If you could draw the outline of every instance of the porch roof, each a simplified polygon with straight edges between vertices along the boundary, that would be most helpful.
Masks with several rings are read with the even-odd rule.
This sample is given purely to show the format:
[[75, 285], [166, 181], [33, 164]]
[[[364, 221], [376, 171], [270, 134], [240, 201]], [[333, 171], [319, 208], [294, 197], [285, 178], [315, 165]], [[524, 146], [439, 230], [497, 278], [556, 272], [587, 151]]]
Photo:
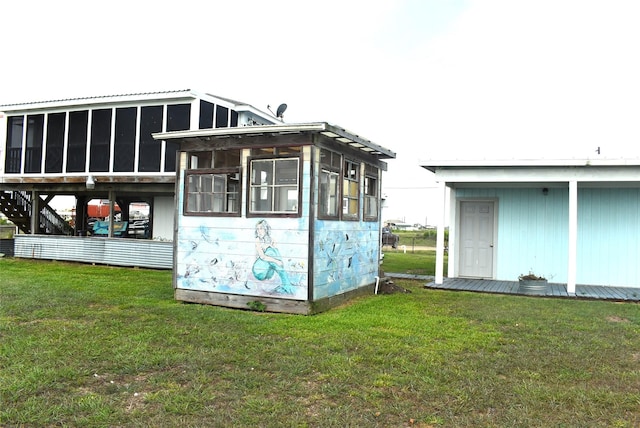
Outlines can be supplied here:
[[458, 168], [462, 169], [467, 168], [481, 168], [485, 169], [506, 168], [565, 167], [599, 167], [632, 166], [640, 166], [640, 158], [570, 158], [558, 159], [548, 158], [530, 159], [506, 158], [498, 159], [433, 159], [420, 161], [420, 165], [424, 168], [433, 172], [439, 169]]
[[490, 183], [501, 186], [522, 183], [537, 183], [552, 186], [556, 184], [565, 187], [567, 182], [576, 181], [584, 185], [593, 185], [598, 186], [619, 183], [626, 185], [640, 183], [640, 158], [603, 158], [581, 159], [527, 159], [441, 160], [420, 162], [422, 167], [434, 173], [437, 181], [452, 183], [485, 184]]
[[146, 104], [176, 102], [190, 102], [196, 99], [200, 99], [234, 109], [239, 112], [248, 112], [273, 122], [280, 123], [281, 119], [277, 118], [246, 103], [236, 100], [192, 89], [183, 89], [181, 90], [174, 90], [107, 95], [80, 97], [53, 100], [35, 101], [20, 103], [0, 104], [0, 112], [7, 115], [11, 115], [44, 111], [84, 108], [92, 108], [110, 106], [141, 105]]
[[392, 151], [341, 127], [324, 122], [313, 122], [313, 123], [268, 125], [231, 128], [219, 128], [169, 132], [152, 134], [156, 140], [221, 138], [272, 135], [281, 135], [311, 133], [319, 133], [343, 145], [380, 159], [392, 159], [396, 157], [396, 153]]

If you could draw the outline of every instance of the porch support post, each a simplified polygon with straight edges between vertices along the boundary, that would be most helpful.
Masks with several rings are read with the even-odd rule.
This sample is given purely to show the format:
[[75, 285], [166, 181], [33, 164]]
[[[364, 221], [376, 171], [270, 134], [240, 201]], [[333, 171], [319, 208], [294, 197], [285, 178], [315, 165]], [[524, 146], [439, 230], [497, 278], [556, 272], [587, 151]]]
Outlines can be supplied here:
[[30, 229], [32, 235], [40, 233], [40, 223], [39, 214], [40, 208], [39, 204], [40, 200], [38, 192], [32, 189], [31, 196], [31, 204]]
[[438, 203], [440, 210], [437, 220], [436, 256], [435, 275], [435, 284], [443, 284], [444, 268], [444, 253], [446, 204], [446, 182], [438, 182]]
[[457, 228], [458, 226], [456, 221], [457, 215], [458, 205], [455, 186], [446, 189], [447, 193], [445, 201], [445, 207], [448, 207], [449, 211], [448, 215], [449, 221], [449, 234], [447, 243], [448, 247], [447, 253], [448, 255], [448, 264], [447, 275], [450, 279], [456, 277], [456, 271], [455, 267], [457, 262], [456, 257], [457, 248], [456, 244]]
[[567, 293], [570, 295], [575, 295], [576, 291], [577, 265], [577, 247], [578, 201], [578, 190], [577, 181], [569, 181], [569, 208], [568, 241], [568, 264], [567, 287]]
[[109, 217], [108, 236], [109, 238], [113, 237], [114, 219], [115, 209], [114, 211], [115, 201], [115, 191], [113, 190], [109, 190]]

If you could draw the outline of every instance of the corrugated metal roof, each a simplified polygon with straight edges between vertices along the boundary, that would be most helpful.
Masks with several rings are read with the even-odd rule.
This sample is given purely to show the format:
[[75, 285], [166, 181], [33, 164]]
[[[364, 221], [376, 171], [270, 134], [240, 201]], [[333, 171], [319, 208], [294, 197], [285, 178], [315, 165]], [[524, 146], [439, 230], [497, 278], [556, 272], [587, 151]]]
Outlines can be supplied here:
[[554, 159], [550, 158], [528, 159], [453, 159], [424, 160], [419, 163], [422, 167], [433, 172], [439, 168], [482, 168], [489, 169], [493, 168], [538, 167], [583, 167], [616, 166], [640, 166], [640, 158], [602, 158], [588, 158]]
[[[21, 103], [0, 104], [0, 108], [7, 107], [14, 107], [19, 106], [23, 107], [31, 105], [35, 106], [43, 104], [54, 103], [66, 103], [76, 101], [92, 101], [105, 100], [111, 98], [122, 98], [142, 96], [157, 95], [178, 94], [182, 93], [186, 94], [191, 92], [190, 88], [189, 89], [181, 90], [164, 91], [133, 93], [128, 94], [108, 95], [85, 97], [70, 98], [53, 100], [37, 101]], [[222, 99], [221, 97], [215, 97]]]
[[246, 103], [232, 99], [208, 93], [205, 94], [207, 95], [222, 100], [235, 105], [248, 105]]
[[319, 133], [338, 142], [343, 145], [353, 148], [382, 159], [387, 158], [396, 158], [396, 153], [364, 138], [341, 127], [324, 122], [313, 122], [315, 123], [293, 124], [286, 124], [251, 126], [232, 128], [222, 128], [167, 132], [153, 134], [154, 138], [160, 140], [185, 139], [189, 138], [226, 137], [253, 136], [269, 134], [285, 134], [311, 132]]
[[149, 92], [143, 92], [113, 95], [107, 95], [88, 97], [83, 97], [21, 103], [16, 103], [0, 105], [0, 111], [21, 113], [27, 111], [38, 110], [74, 108], [80, 106], [87, 106], [105, 104], [134, 104], [140, 102], [154, 102], [159, 100], [176, 99], [202, 99], [217, 104], [221, 104], [238, 112], [245, 111], [259, 116], [266, 120], [270, 120], [276, 122], [280, 122], [281, 120], [266, 112], [246, 103], [232, 99], [190, 89]]

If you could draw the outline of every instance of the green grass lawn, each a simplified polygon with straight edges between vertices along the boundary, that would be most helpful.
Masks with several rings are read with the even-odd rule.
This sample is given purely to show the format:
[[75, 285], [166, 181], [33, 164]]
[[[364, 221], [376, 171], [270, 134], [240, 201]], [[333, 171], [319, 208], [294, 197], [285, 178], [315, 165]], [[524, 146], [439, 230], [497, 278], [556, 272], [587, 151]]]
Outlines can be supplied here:
[[263, 313], [176, 302], [172, 299], [171, 272], [12, 259], [0, 259], [0, 426], [90, 426], [201, 427], [220, 426], [407, 427], [635, 427], [640, 425], [640, 313], [636, 304], [427, 290], [416, 281], [395, 281], [413, 293], [366, 296], [314, 317]]
[[[436, 247], [436, 236], [437, 234], [435, 229], [427, 229], [429, 230], [407, 231], [395, 230], [392, 232], [400, 237], [399, 245], [405, 245], [408, 251], [410, 251], [419, 247]], [[445, 244], [448, 239], [448, 230], [445, 233]]]
[[[384, 257], [381, 267], [385, 273], [407, 273], [417, 275], [435, 275], [435, 251], [423, 251], [409, 252], [405, 253], [401, 250], [383, 249]], [[445, 256], [445, 273], [447, 268], [447, 256]]]

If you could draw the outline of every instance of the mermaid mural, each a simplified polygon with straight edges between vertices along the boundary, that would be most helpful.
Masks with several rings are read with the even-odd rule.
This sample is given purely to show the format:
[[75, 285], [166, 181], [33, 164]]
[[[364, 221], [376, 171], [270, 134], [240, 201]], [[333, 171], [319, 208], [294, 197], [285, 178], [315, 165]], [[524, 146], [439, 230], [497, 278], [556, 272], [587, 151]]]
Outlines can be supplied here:
[[295, 290], [291, 283], [285, 270], [283, 261], [274, 241], [271, 236], [271, 228], [267, 221], [263, 219], [256, 224], [255, 233], [257, 258], [252, 267], [252, 272], [255, 278], [262, 281], [271, 279], [276, 273], [280, 279], [281, 284], [273, 290], [274, 293], [291, 294], [295, 294]]

